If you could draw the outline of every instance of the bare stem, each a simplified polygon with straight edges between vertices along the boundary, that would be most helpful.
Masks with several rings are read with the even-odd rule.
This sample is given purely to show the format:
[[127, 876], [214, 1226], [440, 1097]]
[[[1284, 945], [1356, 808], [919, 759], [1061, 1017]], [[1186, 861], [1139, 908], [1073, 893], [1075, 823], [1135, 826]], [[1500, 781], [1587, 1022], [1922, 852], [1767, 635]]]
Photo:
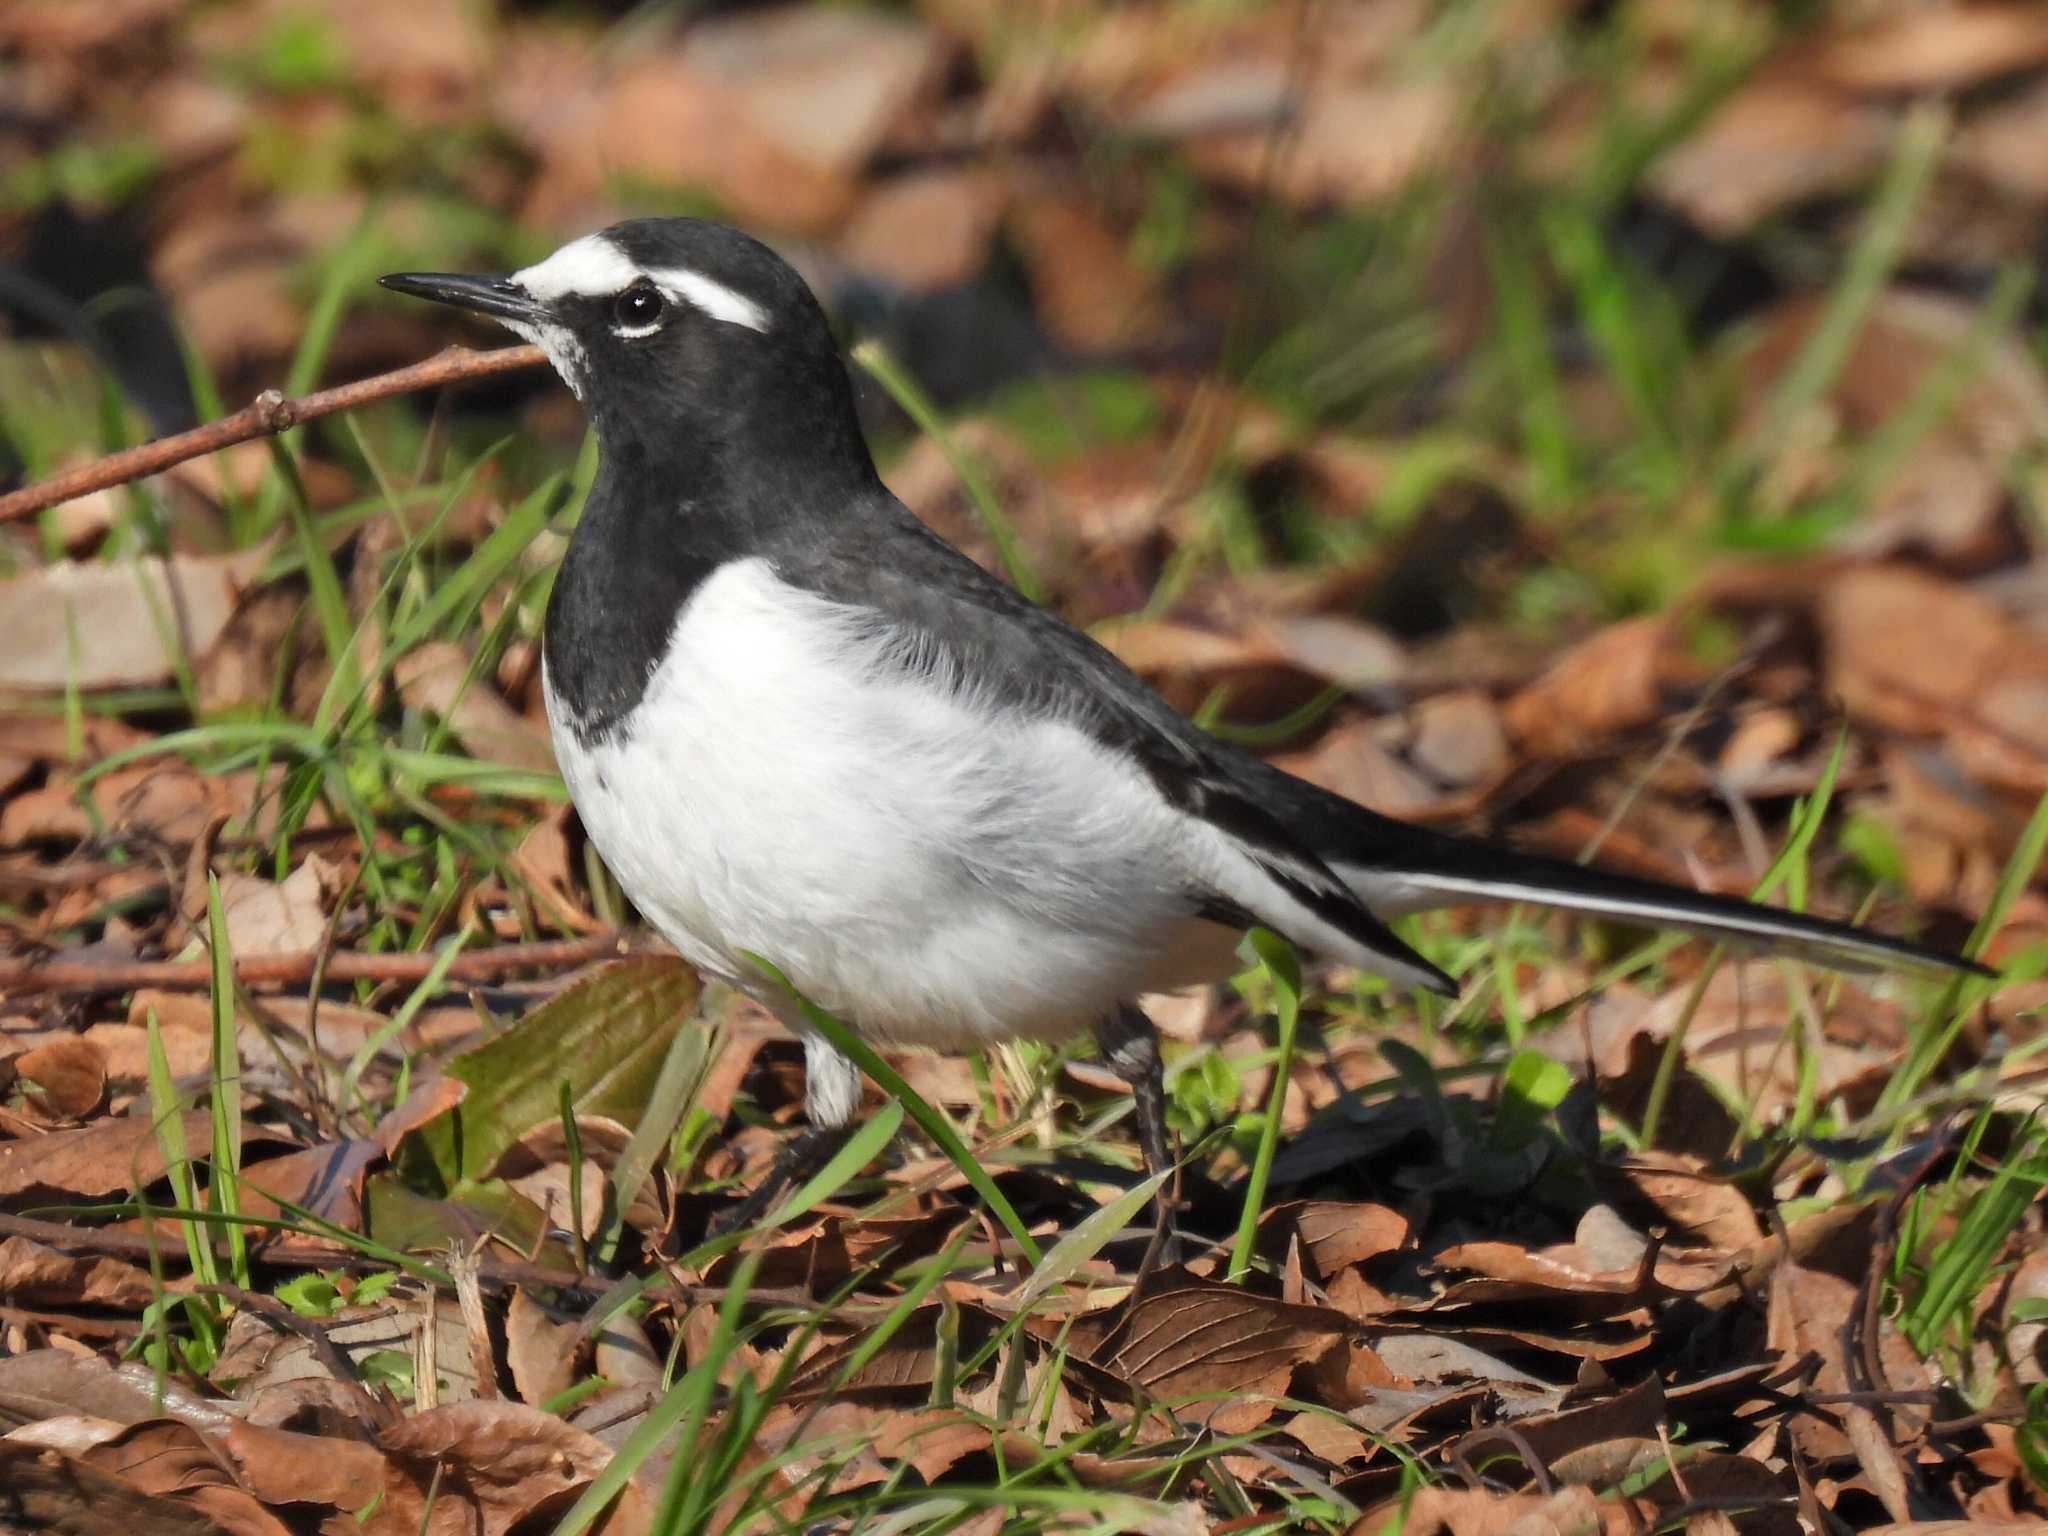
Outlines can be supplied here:
[[0, 523], [31, 516], [59, 503], [157, 474], [179, 463], [258, 438], [275, 435], [311, 420], [392, 396], [539, 365], [545, 360], [537, 346], [520, 346], [482, 351], [453, 345], [416, 364], [299, 397], [287, 398], [275, 390], [265, 390], [239, 412], [195, 429], [114, 453], [0, 498]]

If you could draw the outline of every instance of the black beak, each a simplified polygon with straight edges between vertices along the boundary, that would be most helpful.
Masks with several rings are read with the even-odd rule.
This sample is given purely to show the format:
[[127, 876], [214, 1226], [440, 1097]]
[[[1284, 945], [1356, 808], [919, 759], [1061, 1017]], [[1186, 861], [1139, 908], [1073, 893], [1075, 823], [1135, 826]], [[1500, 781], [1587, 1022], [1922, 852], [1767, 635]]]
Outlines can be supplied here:
[[380, 277], [380, 284], [397, 292], [469, 310], [509, 322], [535, 323], [546, 319], [546, 311], [507, 276], [491, 274], [398, 273]]

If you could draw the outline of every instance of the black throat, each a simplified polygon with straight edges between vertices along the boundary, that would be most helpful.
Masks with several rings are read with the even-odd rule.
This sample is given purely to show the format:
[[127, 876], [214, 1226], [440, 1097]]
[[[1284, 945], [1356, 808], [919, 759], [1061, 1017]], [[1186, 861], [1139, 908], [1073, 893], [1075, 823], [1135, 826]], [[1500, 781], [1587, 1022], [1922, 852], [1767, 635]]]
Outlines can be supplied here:
[[[730, 561], [764, 557], [786, 577], [807, 562], [807, 554], [859, 538], [883, 492], [847, 401], [821, 413], [814, 409], [771, 417], [733, 412], [710, 431], [664, 433], [656, 440], [606, 421], [599, 409], [600, 467], [550, 596], [542, 637], [547, 678], [560, 725], [587, 746], [615, 734], [637, 707], [670, 648], [680, 615], [707, 578]], [[744, 421], [751, 430], [723, 434], [714, 428]]]

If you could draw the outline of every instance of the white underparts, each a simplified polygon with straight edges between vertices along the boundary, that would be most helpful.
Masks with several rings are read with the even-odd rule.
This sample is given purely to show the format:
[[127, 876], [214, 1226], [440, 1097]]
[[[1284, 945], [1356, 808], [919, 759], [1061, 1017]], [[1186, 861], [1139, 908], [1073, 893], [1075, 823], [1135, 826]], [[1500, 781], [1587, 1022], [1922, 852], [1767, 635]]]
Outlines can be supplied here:
[[949, 1047], [1023, 1036], [1055, 1038], [1086, 1029], [1122, 999], [1231, 972], [1234, 933], [1190, 917], [1187, 822], [1137, 768], [1065, 721], [1006, 710], [941, 677], [904, 668], [873, 616], [782, 582], [764, 560], [747, 558], [715, 570], [684, 605], [638, 707], [606, 735], [586, 741], [551, 692], [547, 698], [560, 767], [591, 839], [639, 910], [704, 971], [750, 992], [802, 1030], [785, 1001], [759, 985], [744, 951], [771, 959], [806, 996], [870, 1037]]

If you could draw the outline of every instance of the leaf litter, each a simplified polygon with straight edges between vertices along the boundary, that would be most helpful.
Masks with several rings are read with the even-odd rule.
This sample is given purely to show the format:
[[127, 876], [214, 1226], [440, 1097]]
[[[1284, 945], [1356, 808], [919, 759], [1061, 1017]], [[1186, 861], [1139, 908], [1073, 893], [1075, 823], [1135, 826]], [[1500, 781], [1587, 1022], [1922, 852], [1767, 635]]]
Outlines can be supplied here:
[[[1708, 8], [1501, 7], [1459, 32], [1422, 7], [783, 7], [622, 25], [557, 8], [29, 6], [0, 21], [23, 104], [0, 235], [15, 253], [106, 199], [147, 215], [141, 265], [221, 394], [410, 361], [440, 338], [419, 315], [365, 307], [304, 354], [329, 280], [349, 303], [387, 265], [480, 265], [626, 210], [709, 205], [806, 248], [807, 272], [910, 364], [950, 435], [907, 444], [888, 401], [869, 402], [892, 484], [934, 526], [992, 567], [1013, 562], [1183, 709], [1378, 810], [1741, 892], [1836, 784], [1793, 898], [1959, 944], [1975, 919], [2008, 987], [1937, 995], [1532, 918], [1430, 917], [1411, 935], [1468, 985], [1448, 1012], [1336, 972], [1315, 977], [1249, 1276], [1224, 1278], [1273, 1073], [1266, 982], [1165, 1002], [1181, 1180], [1182, 1263], [1140, 1278], [1143, 1231], [1087, 1227], [1133, 1178], [1125, 1093], [1087, 1061], [1025, 1048], [895, 1065], [954, 1122], [1048, 1253], [1086, 1233], [1040, 1288], [953, 1165], [908, 1136], [737, 1249], [704, 1245], [801, 1112], [801, 1050], [783, 1028], [639, 940], [559, 795], [537, 699], [537, 622], [560, 496], [517, 451], [478, 467], [467, 410], [376, 415], [291, 445], [312, 537], [281, 536], [288, 485], [261, 443], [53, 514], [6, 546], [0, 733], [0, 1523], [81, 1531], [647, 1531], [680, 1506], [691, 1529], [851, 1528], [891, 1498], [917, 1529], [1056, 1528], [1079, 1509], [1121, 1529], [1507, 1532], [2038, 1529], [2048, 1511], [2037, 1014], [2048, 934], [2033, 814], [2048, 781], [2038, 467], [2048, 396], [2016, 267], [2038, 250], [2046, 34], [2028, 6], [1879, 3], [1784, 19]], [[86, 457], [113, 428], [77, 346], [7, 334], [0, 419], [34, 475]], [[570, 459], [581, 422], [540, 385], [482, 408]], [[213, 995], [207, 877], [242, 979]], [[605, 963], [520, 962], [568, 937]], [[1643, 284], [1684, 293], [1678, 344]], [[995, 519], [957, 477], [963, 456], [996, 490]], [[213, 1108], [233, 1102], [242, 1138], [217, 1148]]]

